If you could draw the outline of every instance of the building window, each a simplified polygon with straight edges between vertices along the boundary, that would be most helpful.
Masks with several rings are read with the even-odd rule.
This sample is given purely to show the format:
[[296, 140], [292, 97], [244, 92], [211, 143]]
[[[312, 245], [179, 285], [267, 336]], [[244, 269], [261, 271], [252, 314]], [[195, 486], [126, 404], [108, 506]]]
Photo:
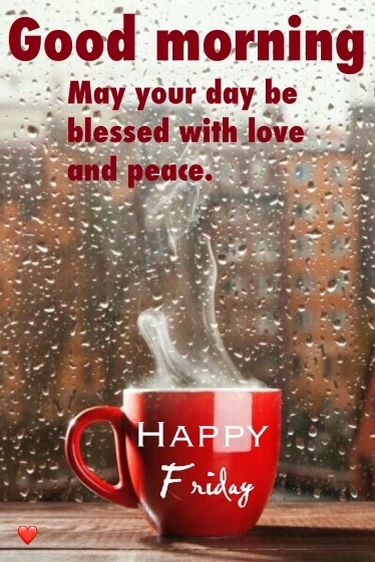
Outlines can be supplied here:
[[293, 375], [297, 377], [298, 376], [301, 374], [302, 366], [302, 361], [300, 355], [296, 354], [292, 357], [292, 371]]
[[267, 183], [268, 175], [268, 167], [266, 162], [264, 159], [257, 157], [252, 164], [251, 168], [252, 176], [253, 181], [254, 179], [254, 184], [261, 186]]
[[312, 165], [308, 163], [301, 163], [303, 164], [298, 164], [295, 169], [295, 178], [298, 183], [306, 183], [313, 180], [314, 175], [314, 171]]
[[243, 278], [239, 275], [235, 275], [230, 279], [225, 282], [224, 287], [225, 290], [227, 294], [233, 297], [239, 297], [242, 293], [245, 297], [247, 293], [245, 283]]
[[329, 318], [332, 324], [332, 326], [336, 331], [340, 331], [344, 330], [347, 324], [348, 320], [348, 315], [341, 311], [333, 311], [329, 316]]
[[296, 319], [296, 324], [299, 330], [307, 330], [312, 328], [314, 324], [314, 317], [312, 312], [308, 311], [304, 310], [306, 311], [301, 311], [297, 312]]
[[338, 236], [331, 239], [331, 250], [332, 254], [336, 257], [341, 257], [345, 255], [348, 251], [350, 248], [350, 238], [345, 236]]
[[267, 240], [261, 239], [256, 244], [256, 255], [255, 257], [257, 262], [272, 262], [278, 259], [278, 255], [279, 245], [277, 240]]
[[337, 222], [343, 222], [351, 219], [351, 212], [350, 203], [346, 200], [332, 202], [331, 209], [331, 217]]
[[314, 278], [312, 274], [310, 273], [304, 273], [300, 275], [298, 275], [295, 279], [295, 286], [301, 293], [308, 294], [313, 290], [314, 286]]
[[279, 325], [278, 324], [270, 313], [262, 313], [257, 316], [256, 321], [256, 329], [258, 333], [263, 334], [269, 334], [271, 335], [276, 334], [279, 329]]
[[346, 288], [349, 283], [349, 279], [348, 275], [341, 272], [337, 272], [333, 277], [331, 277], [328, 283], [328, 292], [332, 293], [339, 294], [339, 293], [344, 294]]
[[313, 256], [314, 246], [314, 241], [308, 236], [304, 235], [296, 239], [292, 244], [294, 245], [293, 250], [297, 255], [299, 257], [307, 258]]
[[245, 240], [236, 239], [229, 242], [225, 244], [218, 244], [218, 259], [219, 263], [224, 264], [229, 264], [238, 262], [242, 261], [247, 251], [247, 245]]
[[317, 209], [313, 202], [307, 201], [303, 201], [305, 202], [299, 202], [295, 205], [294, 210], [295, 215], [299, 218], [301, 218], [311, 220], [315, 219], [317, 216]]
[[324, 361], [323, 365], [324, 365], [323, 369], [323, 373], [325, 378], [328, 379], [332, 378], [334, 371], [335, 362], [333, 357], [331, 355], [327, 354]]
[[347, 178], [348, 174], [347, 166], [344, 163], [340, 162], [335, 162], [329, 169], [329, 180], [341, 186], [342, 186]]

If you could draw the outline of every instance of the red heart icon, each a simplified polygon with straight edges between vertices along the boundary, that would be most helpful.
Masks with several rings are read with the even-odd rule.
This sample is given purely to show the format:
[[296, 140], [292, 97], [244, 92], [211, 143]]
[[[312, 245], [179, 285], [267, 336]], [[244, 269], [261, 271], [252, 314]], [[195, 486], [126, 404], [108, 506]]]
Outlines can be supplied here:
[[38, 530], [36, 526], [20, 526], [18, 529], [18, 533], [21, 539], [28, 545], [34, 540], [37, 535]]

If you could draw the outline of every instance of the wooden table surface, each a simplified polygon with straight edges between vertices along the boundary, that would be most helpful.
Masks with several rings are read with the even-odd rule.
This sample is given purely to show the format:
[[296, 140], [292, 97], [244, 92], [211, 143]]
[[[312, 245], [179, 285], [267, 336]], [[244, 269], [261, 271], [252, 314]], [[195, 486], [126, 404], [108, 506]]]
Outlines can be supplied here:
[[[245, 536], [228, 539], [200, 539], [184, 540], [158, 538], [146, 522], [140, 511], [127, 509], [105, 503], [40, 503], [36, 504], [20, 503], [2, 503], [0, 515], [0, 561], [41, 562], [89, 562], [210, 561], [235, 562], [245, 560], [257, 562], [322, 562], [336, 560], [340, 562], [375, 562], [375, 503], [296, 503], [276, 502], [269, 505], [256, 528]], [[38, 527], [38, 535], [28, 547], [18, 537], [17, 529], [20, 525], [34, 525]]]

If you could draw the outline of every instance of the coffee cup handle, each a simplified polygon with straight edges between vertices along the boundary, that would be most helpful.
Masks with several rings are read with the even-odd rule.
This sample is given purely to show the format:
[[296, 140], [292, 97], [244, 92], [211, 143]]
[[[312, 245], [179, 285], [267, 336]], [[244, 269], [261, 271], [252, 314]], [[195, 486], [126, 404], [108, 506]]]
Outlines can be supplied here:
[[[112, 406], [96, 406], [83, 411], [74, 418], [70, 423], [67, 431], [65, 443], [65, 452], [68, 463], [79, 479], [91, 490], [103, 498], [127, 507], [137, 507], [138, 501], [130, 477], [125, 448], [125, 440], [128, 432], [129, 422], [125, 414], [120, 408]], [[117, 484], [113, 485], [98, 476], [93, 470], [89, 468], [84, 459], [81, 448], [82, 435], [86, 428], [93, 424], [103, 422], [108, 423], [113, 427], [117, 465], [119, 480]]]

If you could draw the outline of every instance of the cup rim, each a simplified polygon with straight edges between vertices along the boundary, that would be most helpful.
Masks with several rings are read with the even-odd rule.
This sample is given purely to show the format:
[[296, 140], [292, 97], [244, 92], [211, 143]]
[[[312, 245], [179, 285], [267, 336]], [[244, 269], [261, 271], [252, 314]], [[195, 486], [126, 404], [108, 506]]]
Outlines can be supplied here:
[[210, 392], [214, 393], [223, 392], [236, 392], [267, 393], [281, 393], [283, 389], [279, 388], [267, 388], [239, 387], [207, 387], [193, 388], [189, 387], [185, 388], [159, 388], [161, 389], [153, 388], [130, 388], [132, 387], [123, 389], [123, 393], [159, 393], [157, 394], [166, 393], [197, 393]]

